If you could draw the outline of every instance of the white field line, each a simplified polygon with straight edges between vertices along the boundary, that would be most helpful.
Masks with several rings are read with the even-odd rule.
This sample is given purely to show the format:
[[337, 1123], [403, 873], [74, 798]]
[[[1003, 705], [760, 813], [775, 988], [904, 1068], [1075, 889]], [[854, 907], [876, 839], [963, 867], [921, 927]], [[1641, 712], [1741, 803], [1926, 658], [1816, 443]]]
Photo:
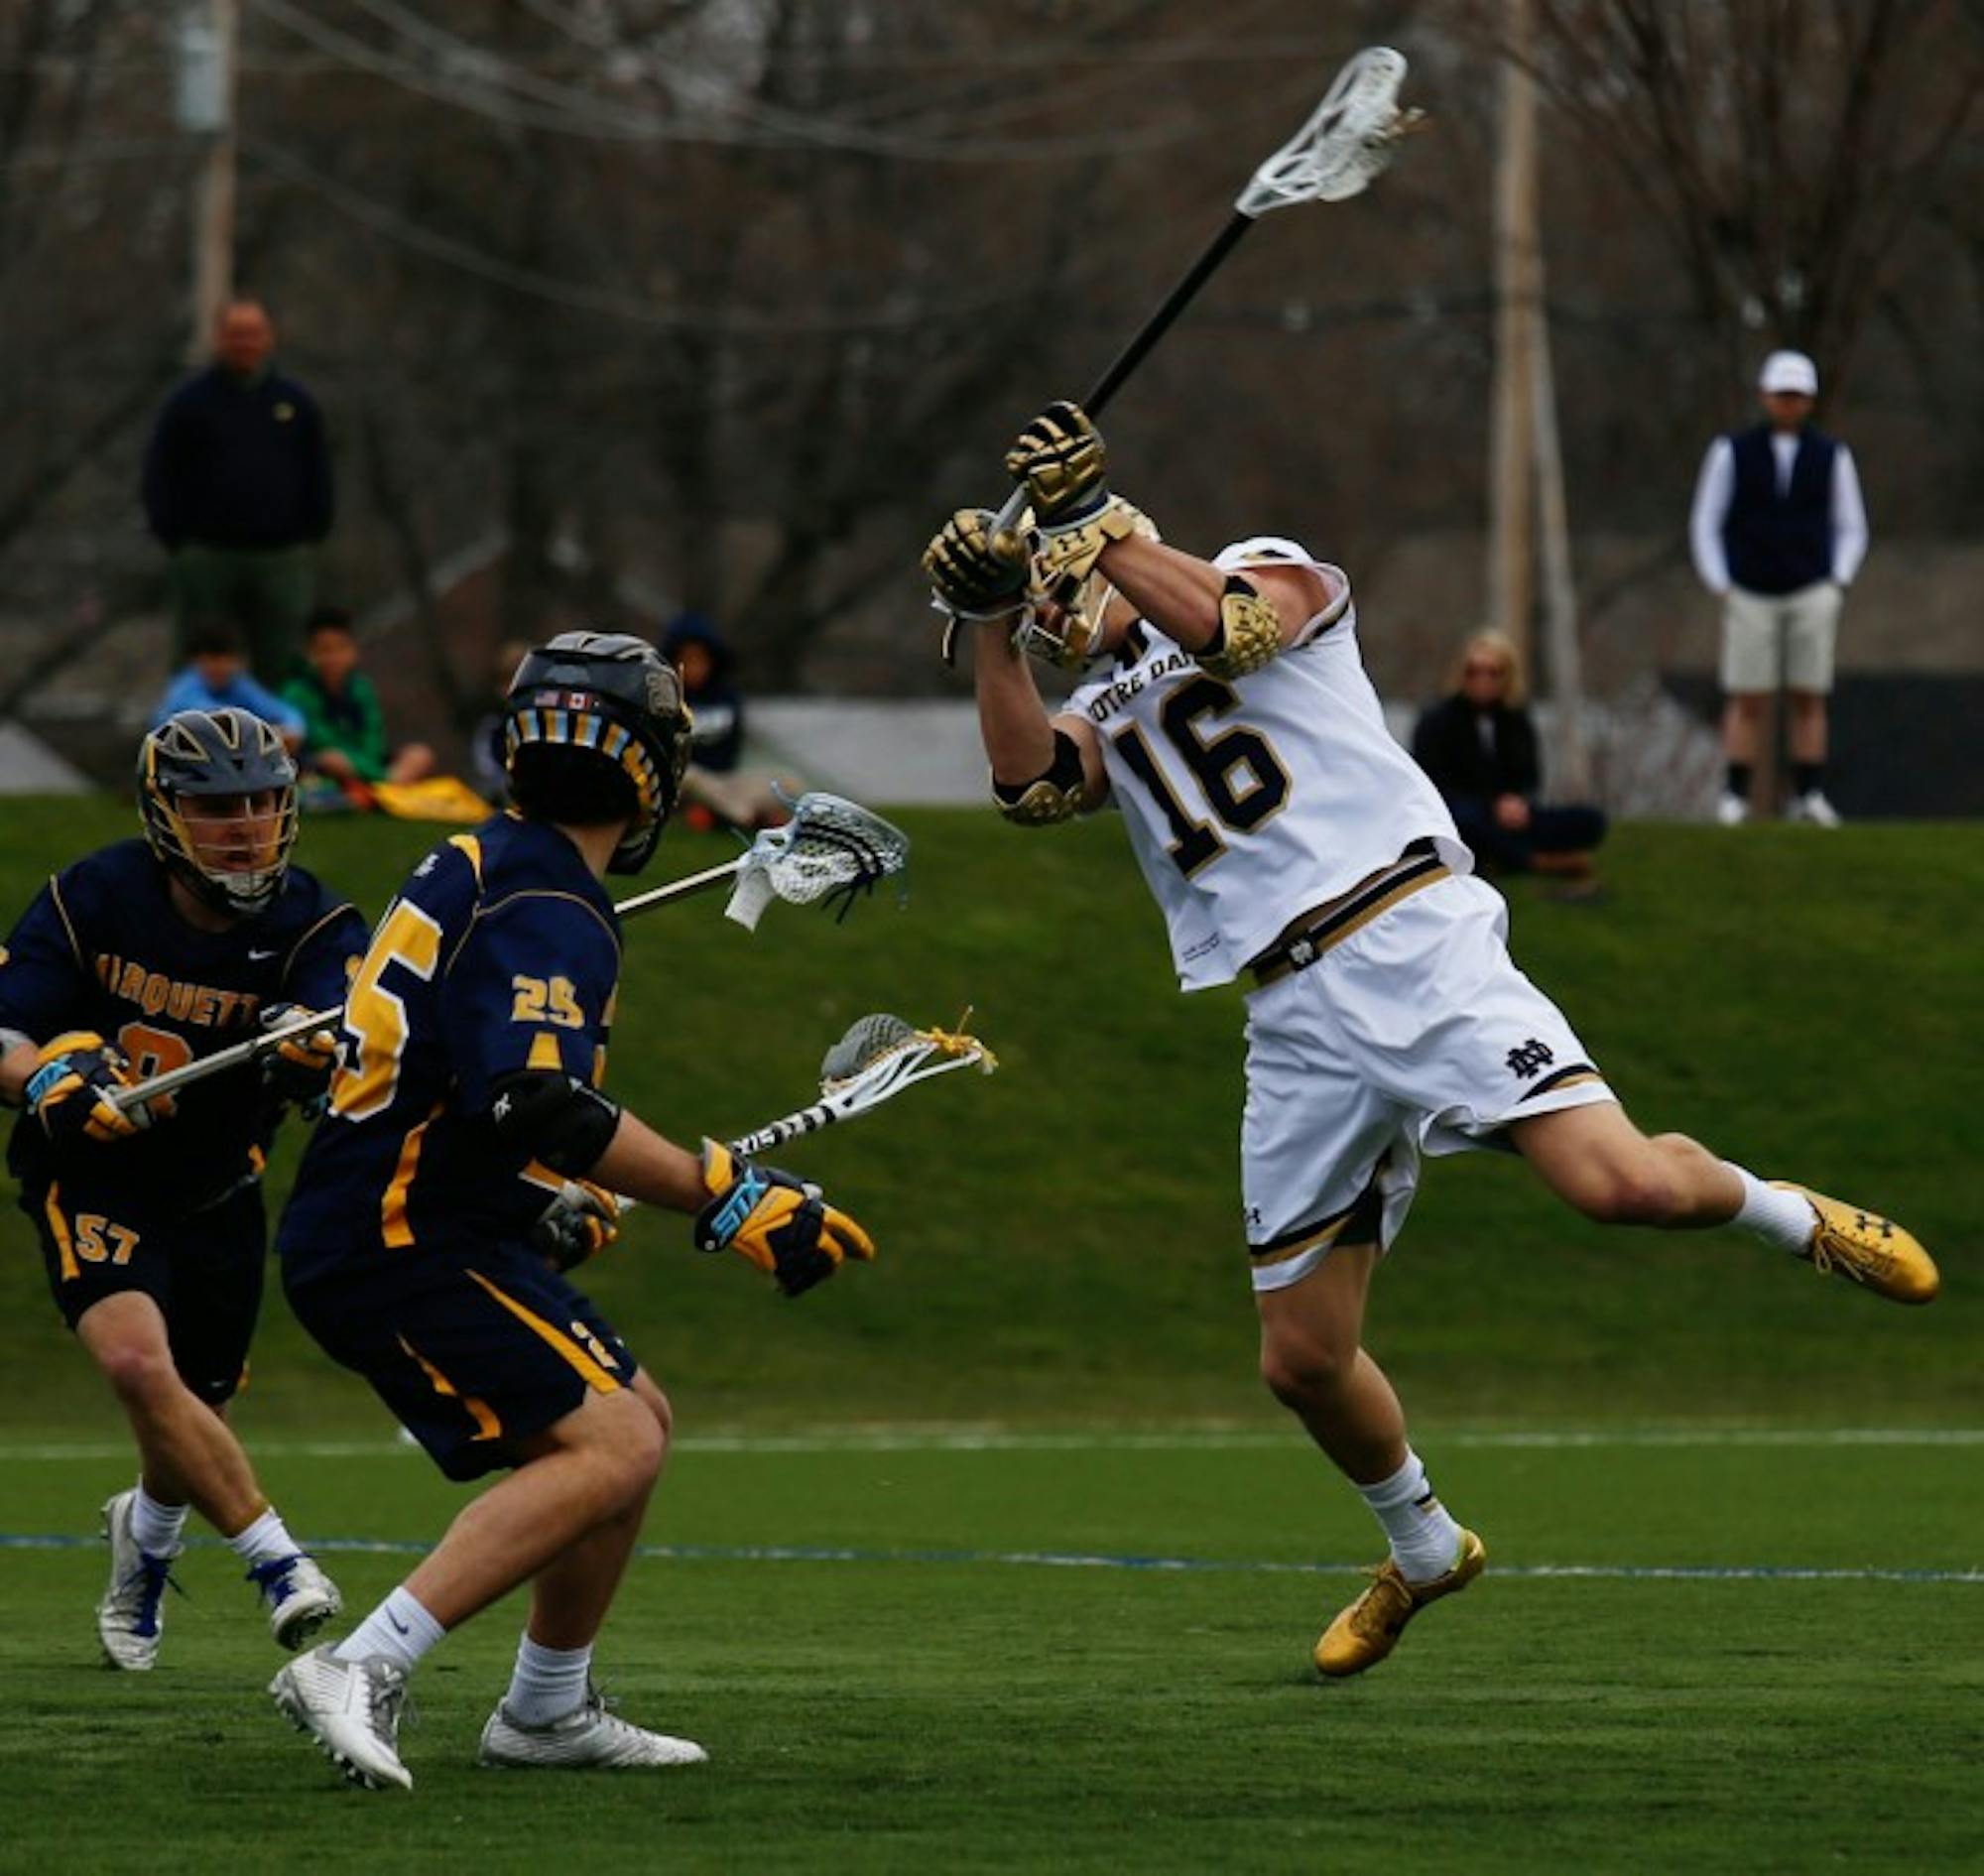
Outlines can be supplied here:
[[[1293, 1431], [1187, 1428], [1134, 1432], [1027, 1432], [988, 1427], [904, 1427], [828, 1430], [806, 1435], [688, 1435], [677, 1441], [678, 1451], [735, 1454], [881, 1452], [1173, 1451], [1301, 1449], [1300, 1436]], [[1957, 1447], [1984, 1445], [1984, 1428], [1799, 1429], [1742, 1427], [1625, 1428], [1427, 1432], [1421, 1437], [1427, 1450], [1474, 1449], [1740, 1448]], [[419, 1448], [400, 1439], [306, 1440], [250, 1439], [252, 1451], [263, 1457], [415, 1457]], [[124, 1441], [0, 1441], [0, 1463], [107, 1459], [131, 1456], [132, 1448]]]

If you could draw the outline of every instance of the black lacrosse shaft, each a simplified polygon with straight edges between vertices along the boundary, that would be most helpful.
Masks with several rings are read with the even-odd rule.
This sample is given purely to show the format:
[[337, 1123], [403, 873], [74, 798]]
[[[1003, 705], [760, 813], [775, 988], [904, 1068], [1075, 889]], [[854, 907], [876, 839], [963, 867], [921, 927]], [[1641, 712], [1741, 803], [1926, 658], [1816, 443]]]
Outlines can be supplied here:
[[1254, 218], [1237, 210], [1095, 383], [1081, 404], [1090, 417], [1098, 416], [1221, 264], [1234, 246], [1254, 223]]

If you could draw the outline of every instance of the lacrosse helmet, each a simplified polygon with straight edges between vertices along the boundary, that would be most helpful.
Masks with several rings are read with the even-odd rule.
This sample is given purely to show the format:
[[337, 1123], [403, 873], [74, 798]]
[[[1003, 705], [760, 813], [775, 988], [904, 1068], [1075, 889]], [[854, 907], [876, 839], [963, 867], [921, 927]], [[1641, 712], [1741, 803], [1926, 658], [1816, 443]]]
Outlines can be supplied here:
[[578, 631], [563, 633], [525, 655], [507, 692], [504, 732], [505, 759], [515, 802], [528, 816], [585, 824], [626, 817], [629, 823], [607, 867], [612, 874], [636, 873], [648, 862], [678, 799], [690, 748], [690, 719], [677, 672], [649, 642], [633, 635]]
[[[1062, 565], [1054, 536], [1034, 529], [1032, 509], [1022, 509], [1018, 523], [1030, 546], [1028, 579], [1021, 610], [1011, 636], [1014, 647], [1061, 670], [1079, 671], [1102, 655], [1102, 630], [1109, 605], [1118, 590], [1100, 570], [1079, 572]], [[1136, 510], [1135, 533], [1154, 542], [1162, 538], [1154, 521]]]
[[[237, 706], [189, 708], [170, 716], [143, 738], [136, 767], [141, 821], [148, 842], [163, 865], [206, 906], [234, 918], [252, 917], [270, 905], [280, 891], [298, 831], [297, 767], [274, 726]], [[248, 813], [221, 824], [194, 806], [216, 798], [248, 798]], [[270, 798], [258, 809], [254, 797]]]

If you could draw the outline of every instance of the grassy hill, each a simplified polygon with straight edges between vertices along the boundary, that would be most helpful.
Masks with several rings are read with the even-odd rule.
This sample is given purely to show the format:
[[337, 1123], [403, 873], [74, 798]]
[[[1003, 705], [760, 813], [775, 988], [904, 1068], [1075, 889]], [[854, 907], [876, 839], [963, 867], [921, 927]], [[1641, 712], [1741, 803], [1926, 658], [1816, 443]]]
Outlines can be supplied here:
[[[678, 1137], [743, 1129], [809, 1098], [821, 1050], [870, 1009], [947, 1023], [969, 1002], [1002, 1066], [990, 1081], [957, 1075], [786, 1154], [872, 1227], [882, 1261], [790, 1304], [735, 1260], [695, 1256], [681, 1219], [639, 1213], [588, 1284], [696, 1429], [909, 1421], [1117, 1422], [1274, 1419], [1259, 1383], [1236, 1193], [1241, 1003], [1234, 991], [1182, 999], [1116, 826], [1025, 835], [980, 813], [905, 813], [916, 846], [907, 908], [880, 897], [843, 924], [781, 907], [748, 937], [702, 900], [631, 924], [610, 1086]], [[1579, 906], [1513, 889], [1515, 955], [1566, 1009], [1643, 1125], [1685, 1130], [1748, 1164], [1895, 1210], [1942, 1257], [1946, 1295], [1927, 1313], [1889, 1310], [1726, 1232], [1685, 1239], [1599, 1230], [1556, 1206], [1519, 1165], [1479, 1155], [1436, 1163], [1374, 1300], [1370, 1339], [1424, 1422], [1762, 1418], [1851, 1425], [1974, 1421], [1980, 1355], [1979, 1198], [1969, 1132], [1984, 1103], [1976, 915], [1984, 882], [1984, 828], [1882, 825], [1844, 829], [1623, 827], [1608, 857], [1609, 898]], [[113, 1432], [114, 1418], [47, 1300], [32, 1231], [11, 1209], [0, 1218], [0, 1345], [11, 1432]], [[376, 1429], [380, 1413], [363, 1387], [320, 1359], [272, 1292], [244, 1428]], [[12, 803], [0, 868], [0, 913], [9, 923], [50, 868], [133, 825], [116, 803]], [[435, 829], [372, 819], [310, 824], [299, 856], [375, 913]], [[657, 877], [713, 864], [728, 843], [670, 835]]]

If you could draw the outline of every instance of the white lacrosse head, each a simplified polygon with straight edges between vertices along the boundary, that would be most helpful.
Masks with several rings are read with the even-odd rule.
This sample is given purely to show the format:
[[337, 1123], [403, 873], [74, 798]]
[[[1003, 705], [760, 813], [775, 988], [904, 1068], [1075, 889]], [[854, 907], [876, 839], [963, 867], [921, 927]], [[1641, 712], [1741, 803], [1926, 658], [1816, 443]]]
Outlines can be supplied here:
[[760, 833], [751, 845], [725, 909], [725, 916], [751, 931], [774, 898], [805, 905], [842, 895], [841, 916], [856, 893], [905, 870], [909, 851], [909, 837], [881, 816], [840, 796], [814, 791], [803, 794], [793, 806], [793, 817], [785, 826]]
[[1401, 138], [1419, 125], [1423, 112], [1399, 109], [1397, 98], [1408, 68], [1405, 57], [1389, 47], [1373, 47], [1357, 53], [1339, 71], [1320, 104], [1293, 139], [1262, 164], [1235, 203], [1237, 211], [1252, 218], [1273, 209], [1308, 201], [1341, 201], [1362, 191], [1391, 161]]
[[860, 1019], [828, 1050], [821, 1063], [821, 1089], [828, 1105], [842, 1115], [862, 1112], [915, 1082], [961, 1067], [975, 1066], [989, 1075], [998, 1063], [991, 1051], [961, 1027], [971, 1016], [968, 1008], [959, 1019], [959, 1031], [918, 1030], [898, 1016], [879, 1012]]

